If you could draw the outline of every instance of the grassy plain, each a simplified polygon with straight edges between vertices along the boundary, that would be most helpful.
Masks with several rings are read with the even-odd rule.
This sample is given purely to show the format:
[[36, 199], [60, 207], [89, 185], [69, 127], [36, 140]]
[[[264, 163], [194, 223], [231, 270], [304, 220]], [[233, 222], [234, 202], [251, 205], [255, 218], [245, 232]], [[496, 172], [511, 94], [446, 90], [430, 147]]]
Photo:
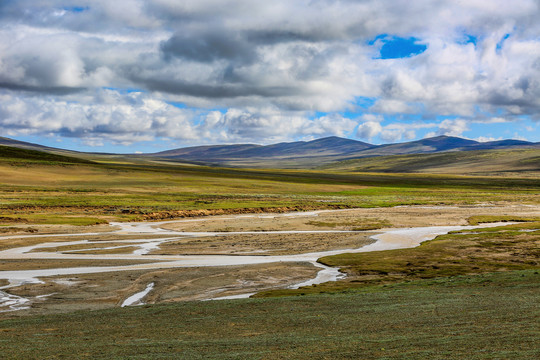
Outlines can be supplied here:
[[403, 173], [460, 174], [491, 176], [527, 176], [540, 171], [540, 149], [506, 149], [504, 150], [486, 150], [451, 152], [428, 154], [396, 155], [372, 157], [346, 160], [321, 166], [320, 168], [335, 171], [378, 172]]
[[11, 150], [0, 154], [0, 229], [18, 224], [58, 224], [91, 225], [113, 220], [155, 219], [199, 215], [201, 210], [228, 212], [251, 212], [262, 211], [273, 212], [330, 208], [381, 207], [427, 204], [470, 204], [492, 202], [538, 203], [539, 180], [535, 177], [469, 176], [409, 174], [357, 173], [297, 170], [264, 170], [232, 169], [197, 166], [173, 165], [137, 161], [125, 164], [125, 159], [118, 163], [106, 157], [104, 163], [98, 163], [99, 157], [92, 162], [58, 155], [44, 155], [42, 159], [36, 151], [27, 158], [29, 150]]
[[531, 359], [540, 357], [539, 339], [540, 299], [540, 275], [534, 270], [510, 272], [415, 281], [383, 286], [371, 286], [341, 294], [329, 294], [279, 298], [207, 302], [191, 302], [43, 316], [16, 318], [0, 321], [0, 341], [3, 359], [53, 359], [72, 358], [75, 353], [79, 359], [366, 359]]
[[[474, 177], [443, 174], [353, 172], [364, 168], [341, 168], [337, 171], [227, 169], [213, 167], [180, 165], [97, 156], [90, 161], [5, 151], [0, 148], [0, 232], [21, 232], [79, 231], [67, 227], [122, 221], [216, 214], [350, 208], [388, 208], [399, 205], [447, 205], [474, 206], [494, 204], [508, 208], [508, 214], [471, 214], [470, 223], [524, 220], [529, 222], [496, 229], [478, 230], [446, 235], [412, 249], [340, 255], [321, 259], [322, 263], [340, 267], [350, 275], [346, 281], [293, 290], [265, 292], [259, 295], [283, 297], [212, 302], [194, 302], [58, 314], [47, 316], [21, 316], [0, 320], [0, 347], [4, 359], [61, 358], [130, 358], [301, 359], [378, 358], [385, 359], [438, 358], [451, 359], [536, 358], [540, 356], [538, 344], [540, 323], [539, 223], [537, 218], [517, 218], [512, 213], [512, 204], [539, 205], [540, 184], [535, 161], [529, 161], [529, 167], [505, 172], [503, 164], [491, 172], [480, 170]], [[361, 220], [328, 217], [308, 220], [302, 226], [320, 229], [369, 229], [384, 226], [414, 226], [416, 222], [451, 221], [432, 209], [432, 218], [423, 218], [420, 210], [394, 208], [395, 212], [386, 216], [378, 209]], [[86, 291], [104, 306], [116, 306], [121, 296], [107, 298], [96, 290], [92, 281], [98, 279], [111, 288], [127, 283], [138, 288], [121, 289], [123, 298], [145, 287], [153, 274], [131, 274], [114, 274], [119, 280], [107, 275], [89, 275]], [[2, 264], [9, 268], [60, 266], [59, 261]], [[182, 293], [182, 288], [176, 283], [182, 271], [168, 271], [166, 289]], [[3, 239], [1, 249], [42, 240]], [[66, 298], [74, 304], [82, 297], [76, 287]], [[253, 244], [253, 238], [230, 238], [231, 243]], [[268, 219], [249, 226], [277, 226]], [[201, 280], [222, 275], [203, 272]], [[277, 238], [268, 241], [281, 245], [284, 241]], [[250, 269], [256, 279], [261, 269]], [[230, 229], [248, 226], [237, 222]], [[450, 172], [461, 173], [457, 164]], [[223, 230], [224, 223], [211, 225]], [[193, 225], [212, 228], [207, 224]]]
[[428, 279], [442, 277], [450, 277], [499, 271], [534, 269], [540, 269], [540, 218], [534, 221], [499, 227], [452, 232], [447, 235], [439, 236], [433, 240], [424, 242], [416, 248], [401, 249], [360, 253], [347, 253], [320, 258], [319, 262], [329, 266], [333, 266], [348, 274], [347, 280], [343, 281], [321, 284], [294, 290], [274, 290], [257, 293], [256, 297], [302, 295], [313, 293], [338, 292], [374, 284], [384, 284], [421, 279]]

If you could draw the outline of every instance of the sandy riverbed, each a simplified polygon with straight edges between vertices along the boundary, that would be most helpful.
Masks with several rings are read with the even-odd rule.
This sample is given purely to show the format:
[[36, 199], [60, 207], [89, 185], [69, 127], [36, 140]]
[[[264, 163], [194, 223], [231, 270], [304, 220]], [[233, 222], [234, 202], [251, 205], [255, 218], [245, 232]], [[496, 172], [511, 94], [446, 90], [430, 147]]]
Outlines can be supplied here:
[[[45, 236], [26, 235], [0, 238], [2, 249], [0, 257], [9, 261], [3, 263], [0, 278], [4, 293], [0, 293], [0, 304], [4, 300], [3, 310], [17, 309], [17, 298], [21, 308], [32, 307], [19, 313], [46, 313], [52, 311], [66, 311], [82, 308], [100, 308], [121, 305], [127, 298], [146, 289], [151, 282], [155, 284], [141, 300], [150, 303], [170, 301], [212, 299], [227, 296], [236, 296], [273, 288], [280, 288], [311, 283], [319, 273], [321, 281], [334, 279], [340, 274], [335, 271], [320, 272], [315, 261], [318, 257], [353, 249], [367, 251], [416, 246], [422, 241], [465, 224], [468, 217], [474, 215], [540, 216], [538, 206], [508, 206], [450, 207], [405, 207], [312, 212], [307, 213], [222, 216], [155, 223], [116, 224], [106, 232], [99, 231], [91, 235], [74, 233]], [[387, 229], [358, 232], [353, 229], [374, 224], [386, 225]], [[129, 265], [125, 262], [144, 261], [139, 266]], [[57, 268], [48, 265], [56, 263], [64, 265]], [[80, 269], [85, 261], [90, 266]], [[412, 227], [424, 229], [395, 229]]]

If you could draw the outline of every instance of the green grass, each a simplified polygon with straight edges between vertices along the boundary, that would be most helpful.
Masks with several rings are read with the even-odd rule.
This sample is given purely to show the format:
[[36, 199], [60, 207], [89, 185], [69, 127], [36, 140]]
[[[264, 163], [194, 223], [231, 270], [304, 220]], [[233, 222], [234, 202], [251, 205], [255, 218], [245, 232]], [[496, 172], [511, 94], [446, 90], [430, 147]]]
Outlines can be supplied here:
[[58, 223], [58, 218], [73, 219], [73, 225], [81, 222], [75, 218], [88, 217], [105, 221], [142, 219], [153, 213], [206, 209], [211, 210], [226, 209], [252, 211], [263, 208], [267, 211], [283, 208], [303, 210], [362, 207], [387, 207], [401, 205], [463, 205], [490, 202], [525, 203], [536, 204], [540, 202], [540, 184], [535, 178], [490, 176], [479, 177], [446, 175], [416, 174], [340, 173], [328, 171], [241, 169], [144, 163], [137, 159], [130, 163], [124, 158], [107, 157], [108, 163], [90, 163], [86, 160], [29, 150], [0, 147], [0, 214], [17, 217], [30, 214], [42, 224], [49, 215], [51, 224]]
[[75, 164], [92, 164], [92, 161], [70, 156], [66, 156], [52, 153], [34, 150], [17, 148], [8, 146], [0, 145], [0, 162], [7, 163], [11, 165], [47, 164], [48, 165]]
[[221, 168], [161, 165], [83, 164], [74, 164], [67, 166], [35, 163], [27, 166], [15, 166], [0, 162], [0, 170], [3, 174], [0, 184], [0, 214], [18, 216], [25, 214], [86, 216], [107, 220], [133, 219], [154, 212], [207, 209], [249, 209], [289, 207], [300, 210], [361, 207], [386, 207], [400, 205], [444, 205], [495, 202], [528, 203], [535, 204], [540, 202], [540, 183], [534, 179], [521, 178], [481, 177], [416, 174], [353, 174], [310, 171], [229, 169]]
[[493, 150], [459, 151], [430, 154], [391, 155], [360, 158], [341, 161], [323, 165], [319, 168], [335, 171], [385, 172], [396, 173], [415, 173], [419, 172], [430, 173], [461, 174], [490, 174], [504, 176], [507, 172], [537, 174], [540, 169], [540, 163], [539, 159], [540, 149], [507, 149], [503, 150]]
[[433, 240], [424, 242], [415, 248], [359, 253], [346, 253], [321, 258], [317, 261], [328, 266], [338, 267], [349, 276], [343, 281], [331, 282], [293, 290], [287, 289], [265, 291], [254, 295], [258, 297], [285, 296], [332, 292], [342, 292], [354, 288], [369, 286], [373, 284], [390, 284], [407, 280], [427, 279], [441, 277], [449, 277], [498, 271], [540, 269], [540, 222], [532, 222], [499, 227], [453, 232], [447, 235], [439, 236]]
[[[495, 215], [497, 216], [484, 215], [479, 216], [473, 216], [468, 219], [469, 224], [473, 225], [477, 225], [482, 223], [505, 222], [540, 222], [540, 218], [534, 217], [522, 217], [509, 215], [505, 216]], [[488, 228], [484, 230], [489, 230]]]
[[31, 214], [23, 215], [19, 217], [13, 217], [13, 221], [10, 220], [11, 216], [0, 216], [0, 224], [5, 223], [11, 224], [15, 223], [32, 224], [40, 224], [63, 225], [88, 226], [91, 225], [106, 224], [107, 220], [91, 217], [58, 215], [49, 213], [47, 214]]
[[0, 321], [0, 344], [3, 359], [52, 359], [73, 358], [74, 354], [79, 359], [354, 359], [531, 359], [540, 357], [540, 306], [540, 274], [531, 270], [441, 279], [423, 280], [386, 286], [373, 286], [343, 294], [211, 302], [192, 302], [44, 316], [16, 318]]
[[342, 228], [344, 227], [349, 228], [354, 231], [362, 231], [380, 229], [386, 227], [390, 227], [391, 225], [390, 221], [379, 219], [357, 219], [354, 221], [348, 221], [334, 222], [320, 221], [312, 220], [307, 222], [308, 225], [318, 226], [328, 228]]

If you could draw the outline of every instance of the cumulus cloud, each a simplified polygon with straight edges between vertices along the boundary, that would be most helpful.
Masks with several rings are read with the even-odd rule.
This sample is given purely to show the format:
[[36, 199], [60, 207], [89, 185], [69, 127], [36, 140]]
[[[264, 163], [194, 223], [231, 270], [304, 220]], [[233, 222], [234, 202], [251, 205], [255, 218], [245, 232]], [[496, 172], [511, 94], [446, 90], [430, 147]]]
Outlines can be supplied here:
[[[538, 120], [540, 116], [540, 7], [536, 0], [459, 2], [428, 0], [383, 2], [375, 0], [337, 2], [328, 0], [255, 2], [250, 0], [93, 0], [0, 1], [0, 66], [1, 126], [9, 133], [36, 133], [57, 132], [63, 136], [131, 140], [167, 137], [196, 141], [212, 137], [220, 141], [290, 139], [314, 136], [351, 134], [357, 125], [356, 136], [363, 139], [379, 138], [390, 141], [415, 138], [419, 129], [408, 126], [385, 127], [379, 118], [361, 118], [362, 112], [401, 119], [413, 114], [422, 115], [428, 124], [441, 115], [460, 120], [443, 120], [430, 134], [464, 135], [472, 121], [488, 123], [510, 122], [525, 117]], [[406, 57], [396, 56], [380, 57], [382, 47], [392, 39], [414, 39], [425, 51], [417, 51]], [[110, 95], [106, 89], [135, 90], [134, 95]], [[368, 109], [357, 106], [358, 98], [373, 99]], [[183, 103], [190, 111], [172, 106], [170, 102]], [[318, 112], [327, 114], [316, 117], [309, 115]], [[348, 111], [357, 112], [349, 116], [341, 115]]]
[[361, 139], [370, 140], [376, 136], [378, 136], [382, 131], [382, 127], [379, 122], [369, 121], [368, 121], [359, 125], [357, 129], [356, 136]]
[[106, 141], [111, 143], [125, 145], [140, 141], [151, 141], [160, 138], [171, 139], [178, 143], [253, 142], [255, 138], [259, 142], [269, 143], [279, 141], [289, 141], [299, 136], [308, 138], [334, 135], [345, 136], [352, 132], [357, 123], [353, 120], [336, 115], [323, 116], [314, 118], [305, 112], [290, 111], [285, 112], [277, 108], [252, 108], [242, 109], [232, 108], [225, 111], [209, 111], [181, 108], [167, 102], [156, 99], [144, 92], [134, 92], [124, 93], [114, 90], [105, 89], [76, 98], [80, 101], [60, 100], [50, 97], [17, 96], [10, 93], [0, 93], [0, 131], [8, 136], [46, 134], [53, 134], [64, 137], [81, 139], [86, 145], [101, 146]]
[[57, 99], [49, 97], [16, 96], [8, 93], [0, 94], [0, 128], [4, 134], [11, 135], [55, 134], [65, 137], [81, 138], [89, 143], [99, 144], [98, 138], [119, 144], [130, 144], [137, 141], [144, 141], [153, 140], [156, 136], [190, 140], [198, 137], [190, 121], [194, 115], [191, 111], [177, 108], [162, 101], [153, 99], [142, 93], [121, 94], [112, 90], [102, 90], [85, 98], [83, 103]]
[[498, 140], [502, 140], [502, 138], [501, 137], [497, 138], [491, 137], [481, 136], [475, 139], [473, 139], [479, 142], [489, 142]]
[[291, 111], [285, 113], [277, 108], [254, 108], [242, 109], [232, 108], [225, 112], [213, 111], [207, 114], [204, 120], [198, 128], [202, 137], [206, 141], [212, 138], [224, 142], [238, 142], [253, 141], [253, 139], [261, 139], [263, 143], [269, 143], [281, 141], [289, 141], [298, 136], [308, 138], [330, 136], [344, 136], [352, 132], [356, 124], [353, 120], [337, 115], [310, 118], [307, 113]]
[[456, 119], [454, 120], [446, 120], [442, 121], [439, 125], [439, 129], [437, 133], [438, 135], [457, 136], [461, 136], [468, 128], [468, 124], [466, 120], [462, 119]]

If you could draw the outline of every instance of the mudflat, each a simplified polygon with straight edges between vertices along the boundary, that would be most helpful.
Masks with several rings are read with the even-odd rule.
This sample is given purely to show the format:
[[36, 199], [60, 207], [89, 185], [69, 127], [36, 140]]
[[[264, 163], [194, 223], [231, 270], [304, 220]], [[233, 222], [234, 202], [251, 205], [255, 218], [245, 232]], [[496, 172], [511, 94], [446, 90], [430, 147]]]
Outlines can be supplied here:
[[[81, 233], [9, 236], [0, 239], [5, 257], [15, 256], [2, 264], [2, 271], [66, 269], [67, 273], [39, 277], [39, 270], [31, 281], [22, 281], [15, 286], [2, 282], [3, 316], [70, 311], [77, 309], [97, 309], [120, 306], [126, 298], [144, 290], [151, 283], [155, 284], [144, 300], [145, 304], [191, 300], [200, 300], [250, 294], [262, 291], [287, 288], [314, 278], [323, 266], [314, 262], [318, 257], [290, 258], [298, 254], [328, 252], [362, 248], [374, 243], [378, 234], [400, 228], [434, 227], [466, 225], [471, 217], [540, 217], [540, 207], [528, 205], [486, 204], [481, 206], [413, 206], [384, 208], [316, 211], [303, 213], [236, 215], [213, 216], [153, 223], [122, 224], [110, 227], [107, 233], [101, 224], [96, 232]], [[182, 260], [192, 255], [201, 256], [231, 256], [232, 261], [213, 266], [181, 265]], [[69, 268], [92, 267], [92, 271], [77, 271], [70, 273]], [[94, 271], [98, 267], [103, 267], [104, 271]], [[141, 266], [128, 267], [135, 263]]]

